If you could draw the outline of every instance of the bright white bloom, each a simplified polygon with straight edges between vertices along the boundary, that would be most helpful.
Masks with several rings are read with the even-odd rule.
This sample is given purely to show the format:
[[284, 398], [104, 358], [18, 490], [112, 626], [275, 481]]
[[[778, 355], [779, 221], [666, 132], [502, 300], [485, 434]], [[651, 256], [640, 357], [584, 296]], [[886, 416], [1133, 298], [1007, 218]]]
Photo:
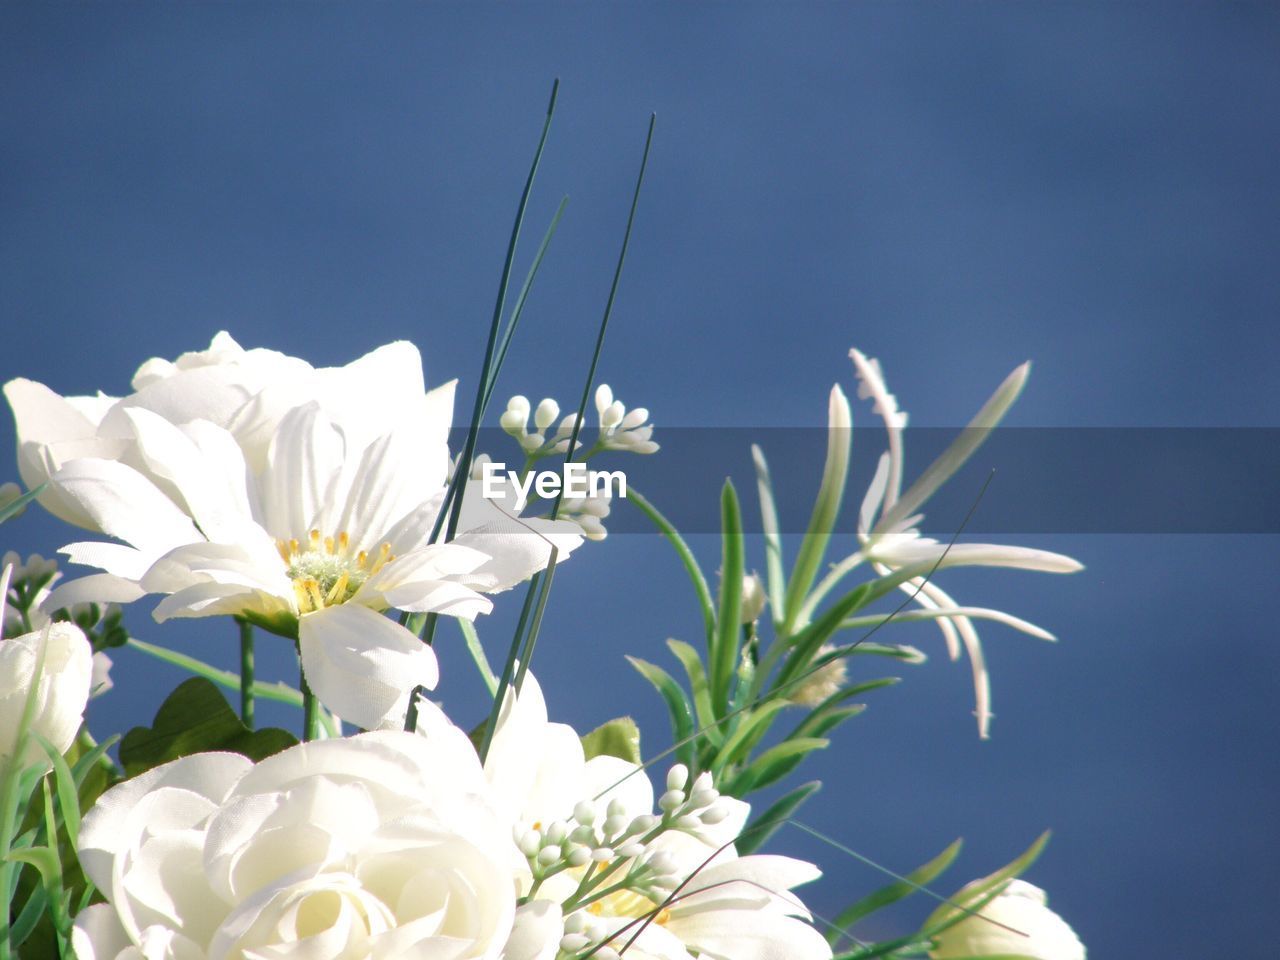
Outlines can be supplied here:
[[490, 807], [486, 782], [467, 737], [428, 707], [419, 726], [422, 736], [393, 731], [298, 745], [255, 765], [239, 755], [213, 753], [184, 757], [107, 790], [86, 817], [79, 838], [80, 863], [108, 900], [78, 915], [72, 941], [80, 960], [393, 960], [410, 957], [468, 960], [497, 958], [507, 940], [515, 912], [512, 851], [507, 831]]
[[[24, 563], [16, 552], [8, 551], [0, 561], [0, 566], [12, 569], [11, 586], [24, 582], [31, 594], [26, 604], [27, 610], [25, 622], [22, 614], [13, 604], [12, 599], [3, 605], [3, 628], [0, 636], [15, 636], [24, 632], [27, 625], [38, 631], [51, 621], [50, 612], [43, 607], [53, 588], [62, 575], [55, 560], [43, 558], [40, 554], [30, 554]], [[98, 651], [93, 654], [90, 700], [109, 691], [114, 685], [109, 673], [114, 661], [104, 652]], [[84, 613], [85, 605], [77, 605], [69, 610], [73, 620], [78, 620]], [[34, 584], [40, 584], [35, 590], [30, 589]]]
[[595, 404], [599, 419], [600, 438], [597, 442], [601, 448], [630, 451], [635, 453], [646, 454], [657, 452], [659, 445], [652, 440], [653, 426], [647, 423], [650, 414], [646, 408], [636, 408], [628, 412], [622, 402], [615, 399], [611, 388], [606, 384], [601, 384], [595, 392]]
[[[79, 729], [89, 695], [93, 661], [89, 642], [79, 628], [69, 623], [46, 623], [41, 629], [8, 639], [0, 640], [0, 776], [7, 776], [9, 764], [16, 754], [21, 724], [29, 699], [33, 699], [28, 730], [44, 737], [61, 753], [71, 746]], [[35, 765], [49, 767], [48, 757], [37, 741], [29, 738], [17, 762], [20, 767]], [[0, 598], [7, 598], [11, 569], [7, 566], [0, 574]]]
[[861, 505], [858, 522], [859, 551], [839, 563], [813, 594], [805, 614], [811, 614], [816, 603], [840, 578], [862, 562], [870, 562], [881, 576], [912, 567], [921, 573], [900, 585], [924, 609], [917, 615], [935, 619], [944, 636], [952, 659], [958, 659], [962, 646], [969, 656], [973, 673], [980, 736], [987, 737], [990, 719], [990, 684], [974, 618], [992, 619], [1042, 639], [1053, 640], [1051, 633], [1001, 611], [960, 606], [931, 579], [924, 578], [936, 562], [939, 569], [967, 565], [1016, 568], [1041, 572], [1068, 573], [1083, 569], [1075, 559], [1045, 550], [993, 544], [957, 543], [951, 546], [920, 536], [917, 527], [922, 518], [920, 508], [973, 454], [1015, 401], [1029, 374], [1030, 364], [1022, 364], [1011, 373], [953, 443], [904, 493], [902, 489], [904, 466], [903, 434], [908, 418], [886, 385], [878, 362], [855, 349], [850, 353], [859, 381], [858, 398], [871, 400], [887, 431], [888, 446]]
[[[779, 856], [737, 856], [732, 844], [750, 812], [747, 803], [718, 795], [706, 773], [689, 784], [688, 772], [678, 764], [668, 776], [665, 792], [656, 801], [648, 778], [636, 765], [606, 755], [586, 761], [580, 739], [570, 726], [548, 722], [545, 701], [535, 679], [528, 674], [519, 698], [508, 698], [484, 768], [498, 806], [509, 821], [518, 846], [529, 864], [521, 885], [541, 907], [524, 907], [506, 957], [510, 960], [551, 960], [558, 952], [571, 958], [605, 944], [594, 957], [622, 954], [632, 960], [690, 960], [695, 957], [742, 960], [828, 960], [831, 947], [807, 922], [809, 913], [790, 890], [819, 876], [816, 866]], [[626, 888], [585, 904], [582, 884], [612, 868], [613, 883], [626, 878]], [[679, 893], [662, 905], [682, 883]]]
[[[52, 607], [87, 601], [131, 602], [147, 593], [164, 594], [155, 619], [236, 614], [297, 639], [308, 683], [327, 708], [362, 727], [378, 727], [389, 715], [403, 715], [411, 688], [436, 685], [436, 656], [409, 631], [381, 614], [391, 608], [472, 618], [492, 608], [482, 593], [507, 589], [546, 565], [553, 543], [564, 559], [581, 540], [570, 525], [547, 529], [505, 515], [491, 504], [449, 544], [430, 543], [450, 467], [446, 440], [452, 414], [453, 384], [425, 392], [418, 350], [406, 342], [390, 344], [342, 368], [320, 369], [270, 351], [244, 351], [223, 333], [204, 354], [143, 364], [132, 397], [75, 404], [25, 380], [5, 386], [16, 413], [25, 461], [49, 469], [62, 514], [125, 543], [72, 543], [62, 550], [74, 561], [105, 571], [59, 587], [47, 603]], [[101, 410], [88, 438], [64, 439], [58, 429], [78, 406]]]
[[1044, 890], [1016, 878], [994, 899], [974, 915], [967, 917], [938, 935], [935, 948], [928, 955], [935, 960], [947, 960], [987, 956], [1004, 956], [1024, 958], [1028, 960], [1086, 960], [1086, 949], [1070, 926], [1047, 906], [1047, 898]]

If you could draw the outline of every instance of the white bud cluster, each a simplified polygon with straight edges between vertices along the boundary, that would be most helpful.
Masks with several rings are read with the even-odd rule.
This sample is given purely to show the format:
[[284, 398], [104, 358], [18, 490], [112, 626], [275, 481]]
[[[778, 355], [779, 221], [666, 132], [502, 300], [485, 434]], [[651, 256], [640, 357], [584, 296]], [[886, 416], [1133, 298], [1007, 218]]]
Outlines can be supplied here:
[[606, 484], [601, 486], [598, 495], [579, 498], [566, 498], [562, 501], [559, 516], [572, 520], [581, 527], [586, 538], [597, 541], [605, 539], [608, 534], [602, 521], [611, 513], [612, 487]]
[[653, 425], [647, 423], [650, 414], [646, 408], [636, 408], [630, 411], [619, 401], [615, 399], [611, 388], [606, 384], [600, 384], [595, 395], [595, 403], [599, 419], [600, 436], [597, 445], [603, 449], [619, 450], [642, 454], [652, 454], [660, 448], [652, 439]]
[[[510, 399], [500, 419], [501, 428], [518, 442], [525, 453], [530, 456], [543, 456], [567, 451], [577, 417], [575, 413], [570, 413], [556, 423], [560, 415], [560, 407], [554, 399], [545, 398], [533, 410], [527, 397], [517, 395]], [[534, 431], [529, 431], [529, 418], [532, 409]], [[554, 425], [555, 431], [549, 433]]]
[[584, 909], [567, 915], [564, 922], [564, 934], [560, 941], [558, 958], [571, 958], [590, 953], [591, 957], [606, 960], [618, 960], [619, 956], [618, 950], [606, 943], [609, 934], [606, 927]]

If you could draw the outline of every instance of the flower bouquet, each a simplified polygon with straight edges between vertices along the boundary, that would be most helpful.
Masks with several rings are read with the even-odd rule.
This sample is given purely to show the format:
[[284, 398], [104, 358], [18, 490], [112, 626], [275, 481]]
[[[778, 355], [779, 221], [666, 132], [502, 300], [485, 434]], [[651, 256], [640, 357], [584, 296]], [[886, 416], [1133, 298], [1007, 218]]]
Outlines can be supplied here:
[[[962, 564], [1068, 574], [1080, 564], [1043, 550], [928, 538], [919, 531], [924, 503], [968, 460], [1018, 397], [1030, 368], [1018, 366], [930, 467], [909, 482], [904, 457], [906, 418], [875, 359], [850, 351], [857, 394], [883, 426], [884, 450], [857, 509], [852, 553], [836, 535], [851, 473], [852, 405], [838, 384], [829, 393], [825, 460], [802, 535], [789, 537], [764, 448], [752, 446], [754, 505], [728, 480], [719, 498], [719, 557], [699, 557], [675, 524], [614, 465], [630, 456], [662, 456], [647, 408], [627, 408], [599, 378], [652, 138], [652, 122], [595, 348], [571, 409], [514, 396], [497, 417], [504, 449], [486, 448], [500, 374], [560, 215], [549, 226], [518, 289], [512, 279], [525, 213], [554, 110], [554, 95], [520, 201], [464, 429], [452, 433], [458, 380], [427, 388], [417, 347], [396, 341], [332, 369], [216, 333], [207, 349], [141, 363], [127, 395], [61, 396], [40, 383], [16, 378], [3, 387], [17, 425], [19, 486], [6, 486], [0, 522], [34, 504], [81, 530], [56, 546], [76, 574], [38, 556], [4, 558], [0, 687], [0, 958], [78, 957], [82, 960], [470, 960], [815, 960], [890, 957], [1082, 959], [1085, 948], [1022, 874], [1042, 851], [1044, 836], [1005, 867], [955, 890], [939, 880], [960, 851], [958, 841], [915, 870], [884, 872], [884, 886], [851, 892], [847, 909], [825, 918], [805, 907], [803, 887], [821, 877], [819, 865], [786, 855], [788, 839], [805, 833], [834, 856], [856, 856], [853, 837], [829, 837], [800, 818], [820, 784], [797, 774], [874, 692], [897, 682], [867, 665], [919, 663], [925, 654], [891, 638], [897, 622], [934, 621], [951, 657], [970, 660], [980, 737], [991, 721], [989, 684], [975, 622], [989, 619], [1042, 639], [1049, 633], [1004, 611], [960, 604], [936, 582], [938, 573]], [[602, 549], [613, 510], [644, 517], [688, 575], [690, 594], [661, 600], [696, 608], [704, 636], [626, 657], [670, 713], [669, 737], [618, 716], [585, 733], [555, 720], [536, 677], [557, 667], [537, 646], [555, 577], [593, 577], [581, 556]], [[82, 720], [89, 700], [109, 691], [114, 668], [156, 657], [191, 676], [144, 708], [133, 730], [97, 741]], [[218, 617], [240, 658], [237, 672], [132, 635], [124, 613], [161, 620]], [[431, 697], [453, 681], [437, 664], [438, 644], [465, 645], [486, 694], [447, 714]], [[915, 927], [889, 939], [868, 939], [868, 916], [911, 895], [928, 902]], [[268, 636], [289, 645], [296, 668], [285, 676], [260, 676], [257, 651]], [[512, 637], [485, 636], [485, 616], [504, 603], [518, 620]], [[265, 701], [296, 712], [288, 728], [259, 725], [254, 707]], [[592, 671], [625, 669], [617, 655], [601, 651]]]

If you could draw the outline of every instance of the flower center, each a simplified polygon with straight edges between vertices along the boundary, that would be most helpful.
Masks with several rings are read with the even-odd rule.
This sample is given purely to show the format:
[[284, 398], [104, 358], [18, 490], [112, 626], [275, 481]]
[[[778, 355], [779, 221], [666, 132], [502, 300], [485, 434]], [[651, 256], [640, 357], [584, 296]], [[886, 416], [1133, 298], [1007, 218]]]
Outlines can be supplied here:
[[362, 550], [352, 552], [349, 534], [343, 531], [334, 536], [322, 536], [319, 530], [312, 530], [305, 544], [296, 539], [277, 541], [277, 548], [286, 566], [287, 576], [292, 580], [300, 614], [310, 613], [325, 607], [341, 604], [350, 599], [370, 577], [393, 559], [389, 543], [384, 543], [372, 553]]
[[[650, 916], [659, 903], [643, 894], [627, 890], [621, 890], [610, 894], [592, 903], [587, 909], [594, 915], [604, 917], [637, 919]], [[663, 907], [654, 918], [652, 922], [664, 927], [670, 918], [670, 909]]]

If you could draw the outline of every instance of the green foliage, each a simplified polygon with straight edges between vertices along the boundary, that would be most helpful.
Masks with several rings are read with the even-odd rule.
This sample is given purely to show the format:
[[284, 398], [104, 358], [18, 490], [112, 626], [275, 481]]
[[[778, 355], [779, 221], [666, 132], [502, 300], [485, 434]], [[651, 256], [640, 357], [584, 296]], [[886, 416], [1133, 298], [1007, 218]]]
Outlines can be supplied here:
[[180, 684], [161, 705], [151, 727], [137, 727], [129, 731], [122, 740], [119, 755], [127, 775], [131, 777], [159, 765], [184, 756], [207, 751], [223, 751], [239, 753], [255, 761], [277, 753], [299, 742], [297, 738], [284, 729], [270, 728], [251, 731], [243, 724], [213, 683], [203, 677], [193, 677]]
[[640, 731], [634, 720], [627, 715], [606, 722], [581, 738], [586, 759], [602, 756], [612, 756], [634, 764], [641, 763], [640, 740]]

